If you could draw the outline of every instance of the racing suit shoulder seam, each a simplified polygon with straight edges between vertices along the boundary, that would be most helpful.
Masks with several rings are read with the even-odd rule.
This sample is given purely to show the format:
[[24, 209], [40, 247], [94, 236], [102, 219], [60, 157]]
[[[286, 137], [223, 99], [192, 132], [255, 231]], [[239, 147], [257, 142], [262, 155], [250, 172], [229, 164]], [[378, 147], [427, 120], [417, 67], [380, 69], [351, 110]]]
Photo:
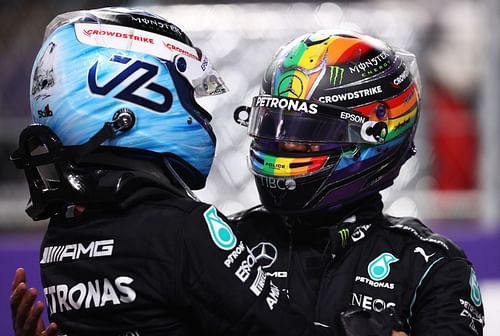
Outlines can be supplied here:
[[208, 208], [210, 205], [201, 202], [197, 202], [190, 199], [182, 199], [180, 197], [178, 202], [174, 202], [170, 199], [166, 202], [158, 202], [156, 201], [143, 203], [149, 207], [153, 207], [160, 210], [176, 209], [185, 214], [189, 215], [196, 211], [197, 209]]
[[267, 210], [261, 205], [257, 205], [255, 206], [247, 209], [231, 214], [227, 216], [227, 219], [231, 221], [239, 221], [249, 216], [250, 216], [261, 213], [262, 212], [267, 212]]
[[384, 228], [394, 231], [404, 233], [408, 236], [413, 237], [414, 240], [425, 243], [430, 246], [435, 247], [439, 247], [439, 250], [444, 251], [447, 256], [451, 258], [456, 257], [467, 259], [466, 258], [463, 250], [447, 237], [434, 232], [421, 221], [419, 219], [411, 217], [394, 217], [385, 215], [386, 221]]
[[443, 256], [437, 259], [422, 272], [419, 280], [414, 290], [414, 292], [410, 305], [409, 314], [407, 319], [407, 323], [410, 327], [410, 320], [413, 314], [413, 307], [416, 301], [417, 297], [417, 293], [420, 287], [427, 277], [427, 276], [431, 271], [437, 263], [441, 262], [442, 260], [447, 259]]

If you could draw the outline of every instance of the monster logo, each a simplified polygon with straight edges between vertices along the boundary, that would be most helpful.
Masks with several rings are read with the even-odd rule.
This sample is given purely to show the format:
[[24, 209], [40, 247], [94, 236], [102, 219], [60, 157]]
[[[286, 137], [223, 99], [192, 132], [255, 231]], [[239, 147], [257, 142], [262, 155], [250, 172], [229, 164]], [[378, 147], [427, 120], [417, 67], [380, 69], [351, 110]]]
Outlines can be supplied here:
[[330, 84], [333, 86], [340, 86], [342, 83], [344, 73], [344, 69], [342, 67], [338, 66], [330, 66]]
[[338, 231], [338, 232], [341, 238], [341, 244], [342, 248], [344, 248], [348, 245], [347, 244], [349, 237], [349, 230], [348, 228], [344, 228]]

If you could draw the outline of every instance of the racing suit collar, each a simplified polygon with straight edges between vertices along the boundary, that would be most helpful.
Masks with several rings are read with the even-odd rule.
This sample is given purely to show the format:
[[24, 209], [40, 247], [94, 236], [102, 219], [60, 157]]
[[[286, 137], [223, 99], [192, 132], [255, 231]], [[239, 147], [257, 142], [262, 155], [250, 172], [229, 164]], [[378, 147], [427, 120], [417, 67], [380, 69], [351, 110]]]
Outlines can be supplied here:
[[338, 227], [345, 223], [354, 222], [358, 223], [361, 222], [372, 221], [376, 216], [381, 218], [382, 214], [383, 204], [381, 199], [381, 195], [378, 193], [368, 197], [346, 205], [341, 208], [327, 211], [323, 211], [319, 213], [307, 214], [292, 216], [284, 216], [288, 222], [296, 228], [306, 229], [325, 228]]
[[293, 233], [291, 237], [296, 245], [310, 246], [322, 251], [336, 254], [342, 250], [346, 250], [350, 246], [365, 237], [373, 226], [383, 224], [383, 216], [382, 212], [383, 206], [381, 195], [377, 193], [366, 198], [347, 205], [341, 208], [326, 212], [305, 215], [284, 217], [284, 222]]
[[172, 198], [185, 198], [190, 197], [186, 194], [185, 190], [171, 180], [168, 176], [162, 175], [161, 178], [157, 174], [153, 175], [147, 172], [128, 170], [98, 170], [92, 175], [94, 182], [90, 192], [93, 197], [87, 197], [83, 202], [71, 202], [65, 205], [65, 209], [62, 213], [66, 218], [77, 217], [89, 211], [116, 210], [124, 210], [132, 207], [146, 200], [154, 200]]
[[[287, 274], [291, 274], [293, 261], [294, 249], [298, 248], [305, 249], [310, 248], [314, 249], [320, 253], [319, 259], [319, 263], [324, 263], [343, 254], [348, 250], [350, 246], [367, 236], [371, 228], [382, 223], [384, 218], [382, 212], [383, 205], [380, 194], [376, 194], [346, 206], [341, 209], [315, 214], [295, 216], [281, 216], [282, 221], [287, 229], [289, 238], [288, 261]], [[287, 291], [289, 287], [289, 277], [286, 277], [285, 290]]]

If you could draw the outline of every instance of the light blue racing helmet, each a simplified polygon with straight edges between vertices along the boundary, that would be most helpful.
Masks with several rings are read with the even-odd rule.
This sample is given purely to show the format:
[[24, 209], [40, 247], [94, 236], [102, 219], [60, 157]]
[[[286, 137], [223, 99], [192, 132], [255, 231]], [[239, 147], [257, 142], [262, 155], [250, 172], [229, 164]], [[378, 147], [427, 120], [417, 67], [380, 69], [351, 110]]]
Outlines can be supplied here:
[[[214, 157], [216, 138], [209, 123], [211, 115], [196, 103], [195, 97], [200, 97], [224, 93], [228, 90], [208, 59], [177, 26], [160, 17], [141, 10], [121, 8], [104, 8], [93, 10], [71, 12], [57, 16], [47, 27], [44, 42], [35, 60], [31, 76], [30, 97], [31, 110], [34, 122], [48, 127], [55, 133], [64, 147], [81, 146], [93, 139], [100, 138], [96, 146], [123, 153], [137, 153], [165, 159], [190, 189], [203, 188]], [[96, 137], [106, 124], [115, 126], [113, 137]]]

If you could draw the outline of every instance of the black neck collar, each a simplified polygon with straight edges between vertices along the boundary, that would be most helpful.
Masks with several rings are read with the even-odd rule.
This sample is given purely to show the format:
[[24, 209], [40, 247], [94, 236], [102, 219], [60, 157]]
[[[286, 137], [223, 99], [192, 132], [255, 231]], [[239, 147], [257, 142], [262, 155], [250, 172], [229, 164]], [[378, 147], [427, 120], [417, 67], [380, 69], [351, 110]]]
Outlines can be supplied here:
[[383, 215], [382, 213], [383, 205], [380, 194], [376, 194], [366, 198], [332, 211], [325, 211], [321, 213], [288, 217], [284, 216], [284, 221], [291, 233], [295, 244], [310, 246], [336, 254], [348, 248], [353, 244], [363, 239], [374, 225], [378, 225], [383, 222]]

